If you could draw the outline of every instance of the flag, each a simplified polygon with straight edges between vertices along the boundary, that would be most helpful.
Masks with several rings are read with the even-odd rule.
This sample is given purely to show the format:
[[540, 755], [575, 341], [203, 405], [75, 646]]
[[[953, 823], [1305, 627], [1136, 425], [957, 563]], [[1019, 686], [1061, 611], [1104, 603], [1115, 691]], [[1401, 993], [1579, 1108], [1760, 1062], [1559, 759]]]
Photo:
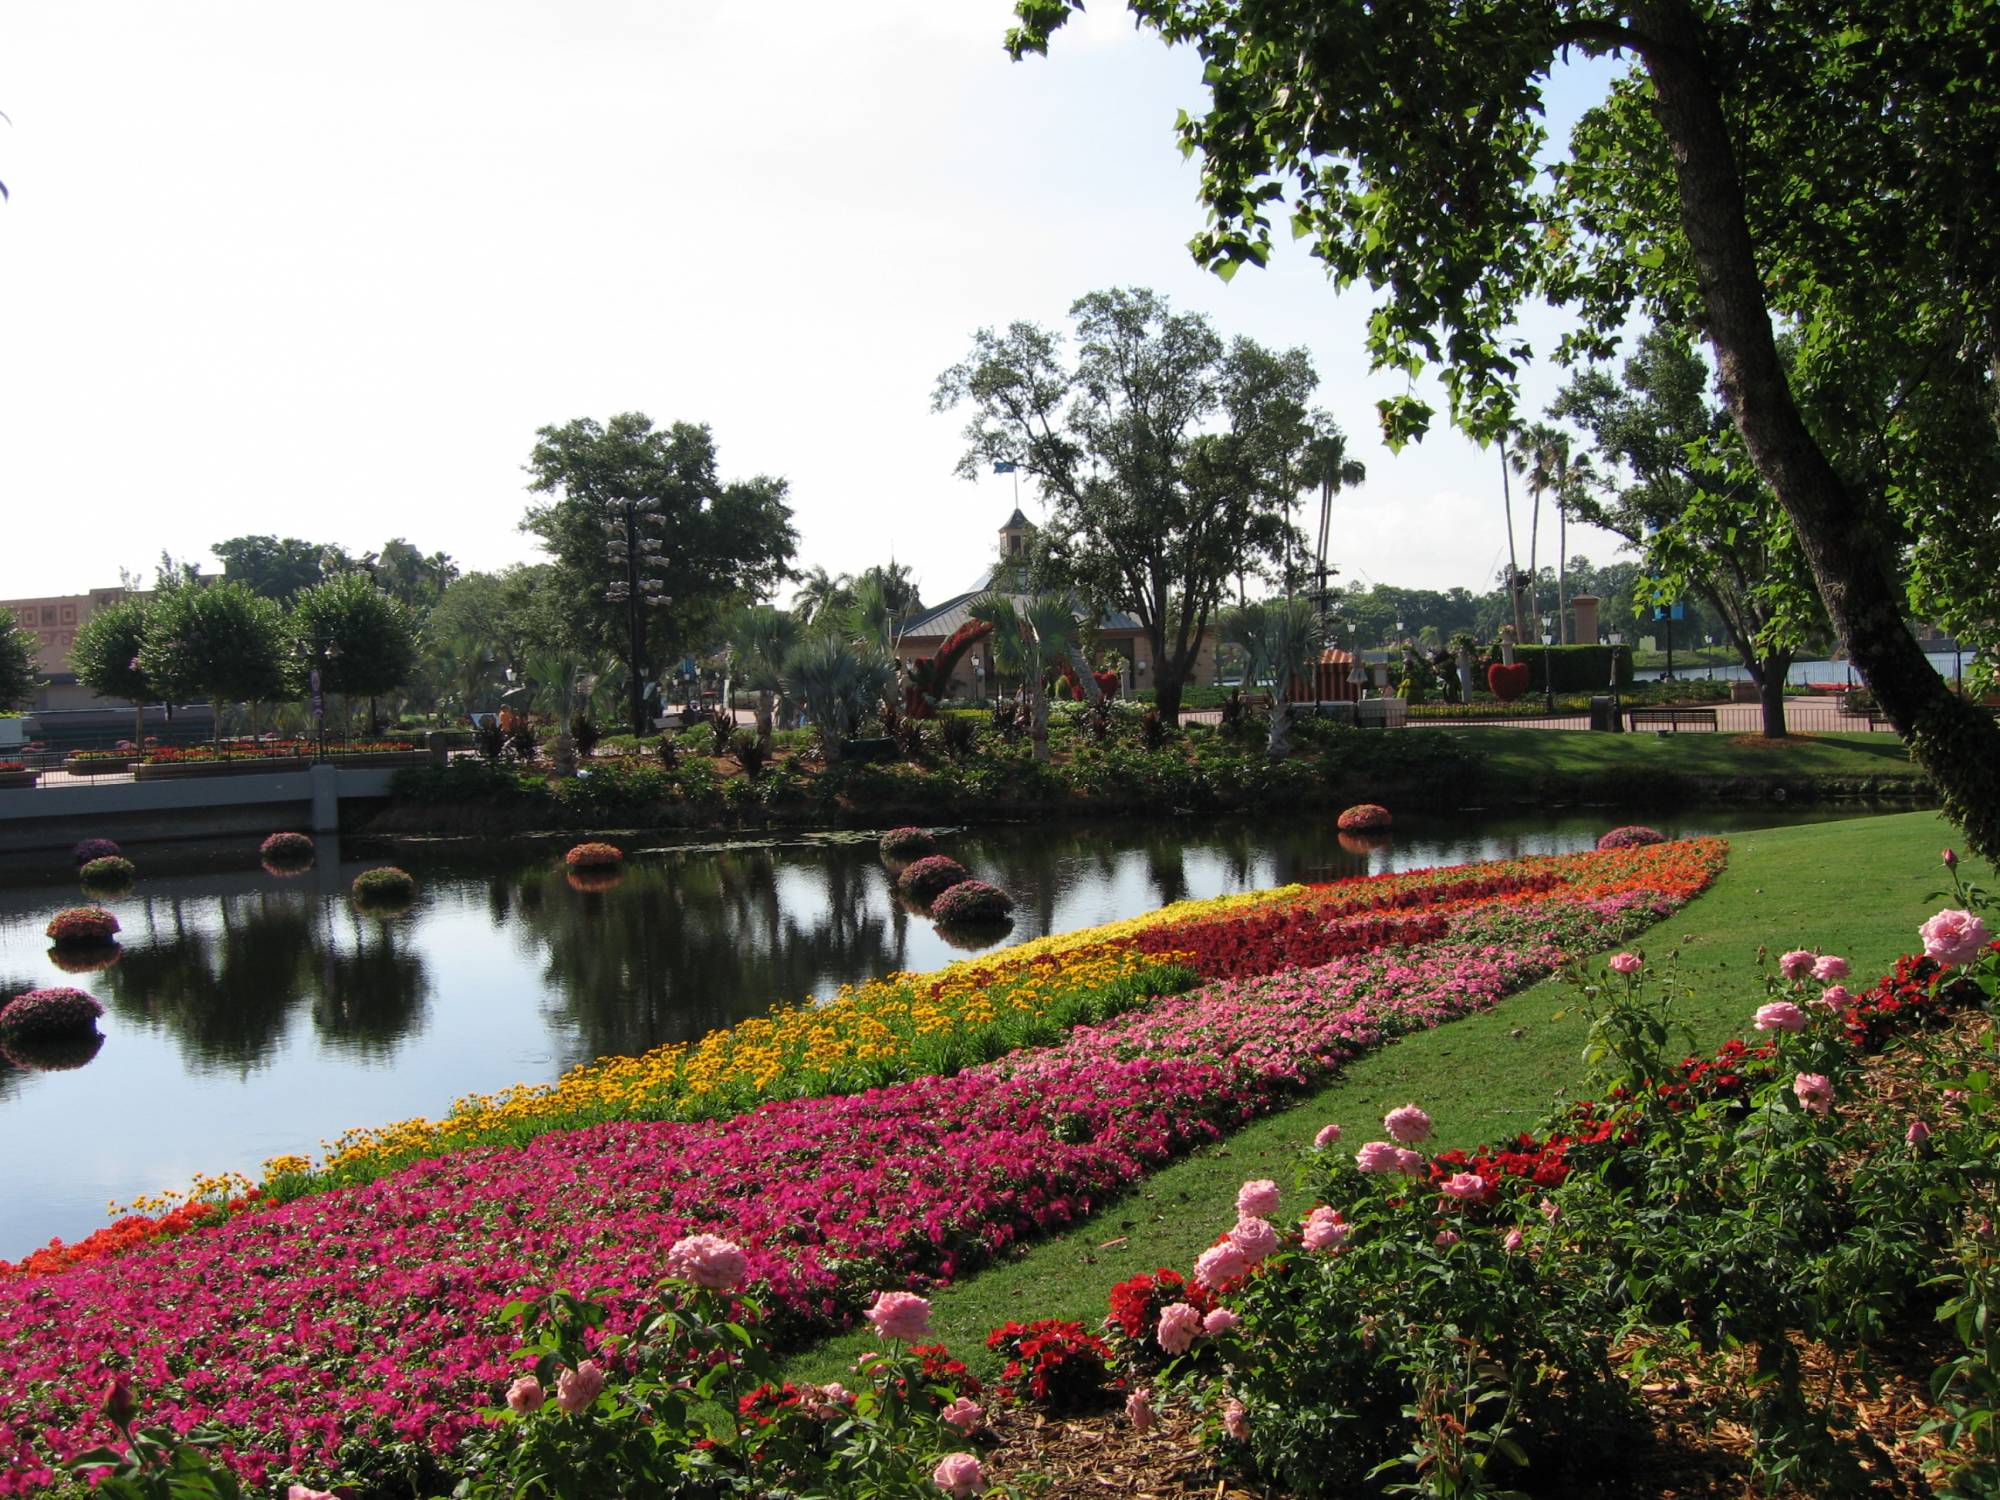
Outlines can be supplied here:
[[1018, 466], [1014, 461], [996, 460], [993, 465], [993, 473], [998, 474], [1014, 473]]

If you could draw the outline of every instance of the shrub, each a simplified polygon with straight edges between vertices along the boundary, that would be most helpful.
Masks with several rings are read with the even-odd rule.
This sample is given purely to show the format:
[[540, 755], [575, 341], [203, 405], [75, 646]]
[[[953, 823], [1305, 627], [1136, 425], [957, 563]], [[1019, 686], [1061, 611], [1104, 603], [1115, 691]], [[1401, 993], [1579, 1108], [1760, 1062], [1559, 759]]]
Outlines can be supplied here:
[[972, 753], [976, 747], [977, 735], [976, 725], [971, 719], [960, 714], [952, 714], [942, 719], [940, 731], [943, 749], [946, 755], [953, 758], [958, 758]]
[[112, 840], [101, 838], [88, 838], [76, 844], [71, 852], [73, 861], [79, 868], [97, 859], [119, 856], [122, 852], [120, 846]]
[[1013, 899], [1003, 890], [979, 880], [967, 879], [947, 887], [931, 904], [930, 915], [941, 924], [972, 924], [995, 923], [1006, 919], [1014, 908]]
[[746, 730], [734, 732], [729, 743], [730, 753], [744, 771], [747, 779], [753, 782], [758, 780], [769, 758], [770, 748], [756, 733]]
[[970, 879], [970, 873], [961, 864], [947, 856], [933, 855], [918, 860], [905, 869], [898, 878], [899, 888], [912, 899], [927, 904], [953, 885]]
[[103, 1006], [88, 993], [71, 987], [54, 987], [31, 990], [17, 996], [0, 1008], [0, 1032], [13, 1040], [35, 1041], [86, 1036], [95, 1030], [96, 1022], [103, 1012]]
[[1643, 825], [1628, 825], [1611, 830], [1600, 838], [1596, 846], [1600, 850], [1614, 850], [1667, 842], [1666, 836], [1657, 830]]
[[916, 858], [937, 852], [935, 837], [926, 829], [909, 825], [889, 830], [880, 837], [878, 844], [881, 854], [895, 858]]
[[277, 832], [267, 837], [260, 846], [260, 856], [267, 862], [283, 866], [305, 863], [313, 859], [315, 854], [315, 843], [308, 835], [297, 832]]
[[356, 876], [352, 884], [352, 893], [356, 899], [365, 903], [400, 904], [414, 898], [416, 883], [409, 873], [397, 867], [386, 866], [365, 870]]
[[1007, 1356], [1001, 1383], [1003, 1393], [1057, 1412], [1075, 1411], [1101, 1401], [1108, 1387], [1111, 1350], [1103, 1338], [1086, 1331], [1080, 1322], [1043, 1319], [1025, 1325], [1012, 1321], [989, 1333], [987, 1348]]
[[580, 710], [571, 717], [569, 728], [570, 736], [578, 758], [590, 759], [602, 738], [602, 731], [600, 727], [587, 711]]
[[655, 746], [657, 759], [664, 770], [673, 771], [678, 767], [680, 756], [679, 747], [673, 735], [663, 732]]
[[474, 732], [475, 745], [480, 756], [490, 764], [498, 762], [508, 741], [506, 734], [499, 724], [496, 716], [488, 715], [480, 720]]
[[129, 860], [121, 856], [113, 855], [99, 857], [86, 863], [79, 872], [81, 882], [86, 888], [117, 889], [128, 887], [137, 876], [136, 866]]
[[46, 936], [58, 945], [73, 944], [100, 944], [110, 942], [120, 929], [117, 917], [97, 905], [65, 909], [54, 915], [47, 925]]
[[1337, 823], [1338, 829], [1344, 831], [1363, 831], [1387, 829], [1392, 826], [1393, 818], [1388, 809], [1377, 804], [1364, 803], [1349, 807], [1340, 814]]
[[615, 846], [604, 842], [585, 842], [570, 848], [565, 855], [565, 864], [572, 870], [603, 870], [614, 869], [621, 865], [624, 857], [621, 850]]

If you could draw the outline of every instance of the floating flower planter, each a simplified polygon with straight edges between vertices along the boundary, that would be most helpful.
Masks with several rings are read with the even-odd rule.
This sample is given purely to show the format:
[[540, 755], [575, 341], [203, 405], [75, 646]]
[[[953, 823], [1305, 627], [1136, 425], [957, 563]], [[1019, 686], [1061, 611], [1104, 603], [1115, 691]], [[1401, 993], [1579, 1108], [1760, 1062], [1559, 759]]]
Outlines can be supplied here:
[[568, 850], [565, 856], [565, 863], [571, 871], [597, 871], [614, 870], [621, 867], [624, 857], [620, 849], [608, 843], [598, 842], [587, 842], [575, 846]]
[[934, 837], [926, 828], [906, 826], [889, 830], [880, 836], [878, 847], [882, 855], [891, 859], [912, 860], [937, 852], [937, 844]]
[[416, 894], [416, 882], [409, 873], [397, 867], [385, 866], [367, 870], [356, 876], [351, 888], [355, 904], [364, 911], [379, 915], [394, 916], [408, 909]]
[[285, 865], [309, 863], [315, 858], [315, 842], [305, 833], [286, 831], [273, 833], [264, 840], [260, 847], [260, 855], [265, 861]]
[[11, 1043], [87, 1037], [95, 1033], [97, 1020], [103, 1013], [102, 1005], [89, 993], [70, 987], [53, 987], [27, 991], [0, 1005], [0, 1035]]
[[96, 905], [65, 909], [52, 917], [45, 930], [45, 935], [59, 946], [104, 944], [112, 941], [120, 929], [119, 920], [110, 912]]
[[905, 895], [918, 902], [929, 903], [950, 887], [970, 879], [970, 871], [949, 856], [933, 855], [915, 861], [902, 871], [898, 878], [898, 887]]
[[988, 883], [974, 879], [966, 879], [948, 887], [932, 902], [930, 914], [940, 925], [990, 925], [1006, 921], [1014, 910], [1014, 901], [1005, 891]]
[[97, 857], [84, 864], [79, 873], [80, 882], [87, 891], [116, 893], [129, 889], [137, 877], [136, 866], [128, 859], [116, 854]]
[[1628, 825], [1609, 831], [1598, 840], [1596, 847], [1600, 850], [1614, 850], [1663, 843], [1667, 841], [1664, 834], [1650, 827], [1642, 825]]
[[120, 856], [122, 852], [121, 847], [112, 840], [101, 838], [91, 838], [80, 841], [71, 851], [74, 864], [80, 868], [97, 859]]
[[1344, 832], [1370, 832], [1387, 830], [1392, 826], [1393, 816], [1387, 808], [1377, 804], [1363, 803], [1346, 808], [1338, 817], [1337, 828]]

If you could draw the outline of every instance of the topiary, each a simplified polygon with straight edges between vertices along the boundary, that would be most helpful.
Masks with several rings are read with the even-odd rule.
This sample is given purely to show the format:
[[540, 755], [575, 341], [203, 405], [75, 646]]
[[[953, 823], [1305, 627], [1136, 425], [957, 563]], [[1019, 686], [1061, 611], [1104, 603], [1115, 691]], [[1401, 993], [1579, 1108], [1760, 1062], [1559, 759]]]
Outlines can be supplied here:
[[120, 929], [120, 924], [113, 914], [97, 905], [64, 909], [53, 916], [45, 929], [46, 936], [58, 945], [84, 945], [109, 943]]
[[351, 889], [356, 902], [365, 909], [392, 911], [407, 905], [414, 897], [416, 889], [414, 878], [398, 867], [376, 867], [362, 872], [354, 878]]
[[92, 995], [71, 987], [53, 987], [26, 991], [0, 1007], [0, 1033], [11, 1039], [29, 1042], [85, 1036], [93, 1032], [104, 1008]]
[[296, 832], [276, 832], [267, 837], [260, 846], [260, 854], [265, 864], [286, 867], [302, 865], [313, 860], [316, 852], [314, 842], [307, 834]]
[[937, 846], [935, 837], [925, 828], [910, 826], [891, 829], [880, 836], [878, 846], [882, 854], [894, 858], [915, 858], [935, 853]]
[[128, 888], [137, 877], [136, 867], [130, 860], [117, 855], [99, 857], [85, 863], [79, 872], [80, 882], [88, 889], [115, 891]]
[[1349, 807], [1338, 816], [1337, 824], [1338, 830], [1352, 832], [1387, 829], [1392, 826], [1393, 818], [1388, 809], [1378, 804], [1363, 803]]
[[570, 848], [565, 855], [565, 864], [572, 870], [593, 870], [598, 871], [616, 869], [622, 864], [624, 857], [622, 851], [614, 845], [602, 842], [586, 842]]
[[100, 838], [90, 838], [77, 843], [72, 850], [72, 861], [80, 868], [95, 859], [118, 856], [122, 852], [119, 845], [112, 840]]
[[918, 860], [907, 867], [898, 878], [898, 885], [905, 895], [918, 902], [928, 903], [952, 886], [970, 879], [970, 872], [955, 860], [943, 855], [933, 855]]
[[989, 924], [1005, 920], [1013, 911], [1014, 901], [1004, 890], [977, 879], [967, 879], [945, 888], [931, 904], [930, 915], [941, 924]]
[[1657, 830], [1645, 825], [1629, 825], [1610, 830], [1599, 839], [1596, 846], [1600, 850], [1614, 850], [1668, 842], [1667, 836]]

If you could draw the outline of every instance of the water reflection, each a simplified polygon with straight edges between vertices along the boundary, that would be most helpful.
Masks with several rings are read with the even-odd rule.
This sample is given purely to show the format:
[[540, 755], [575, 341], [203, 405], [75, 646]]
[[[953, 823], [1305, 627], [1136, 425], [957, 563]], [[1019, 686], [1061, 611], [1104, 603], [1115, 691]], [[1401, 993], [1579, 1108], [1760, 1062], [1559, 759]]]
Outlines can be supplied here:
[[[0, 1259], [99, 1227], [107, 1199], [123, 1201], [215, 1169], [254, 1172], [269, 1155], [312, 1151], [350, 1127], [443, 1111], [461, 1094], [550, 1079], [575, 1062], [695, 1038], [780, 1002], [820, 996], [898, 969], [926, 970], [990, 947], [1133, 915], [1172, 900], [1426, 864], [1586, 847], [1608, 823], [1598, 816], [1557, 819], [1453, 820], [1399, 827], [1386, 843], [1339, 839], [1330, 819], [1014, 827], [949, 833], [946, 850], [1016, 900], [1013, 926], [945, 935], [900, 899], [870, 837], [658, 848], [630, 842], [623, 878], [607, 889], [576, 889], [561, 863], [562, 842], [455, 843], [348, 852], [323, 842], [316, 867], [300, 878], [278, 879], [259, 868], [255, 846], [148, 856], [138, 889], [111, 902], [124, 939], [116, 964], [69, 980], [52, 962], [42, 930], [51, 912], [74, 901], [72, 872], [53, 868], [42, 886], [0, 886], [0, 993], [72, 982], [105, 1001], [104, 1046], [93, 1058], [24, 1059], [73, 1071], [32, 1073], [0, 1057], [0, 1138], [36, 1145], [0, 1158]], [[386, 921], [358, 912], [346, 894], [355, 873], [386, 860], [411, 870], [420, 890], [408, 914]], [[1717, 831], [1778, 821], [1762, 812], [1661, 822], [1667, 832]]]

